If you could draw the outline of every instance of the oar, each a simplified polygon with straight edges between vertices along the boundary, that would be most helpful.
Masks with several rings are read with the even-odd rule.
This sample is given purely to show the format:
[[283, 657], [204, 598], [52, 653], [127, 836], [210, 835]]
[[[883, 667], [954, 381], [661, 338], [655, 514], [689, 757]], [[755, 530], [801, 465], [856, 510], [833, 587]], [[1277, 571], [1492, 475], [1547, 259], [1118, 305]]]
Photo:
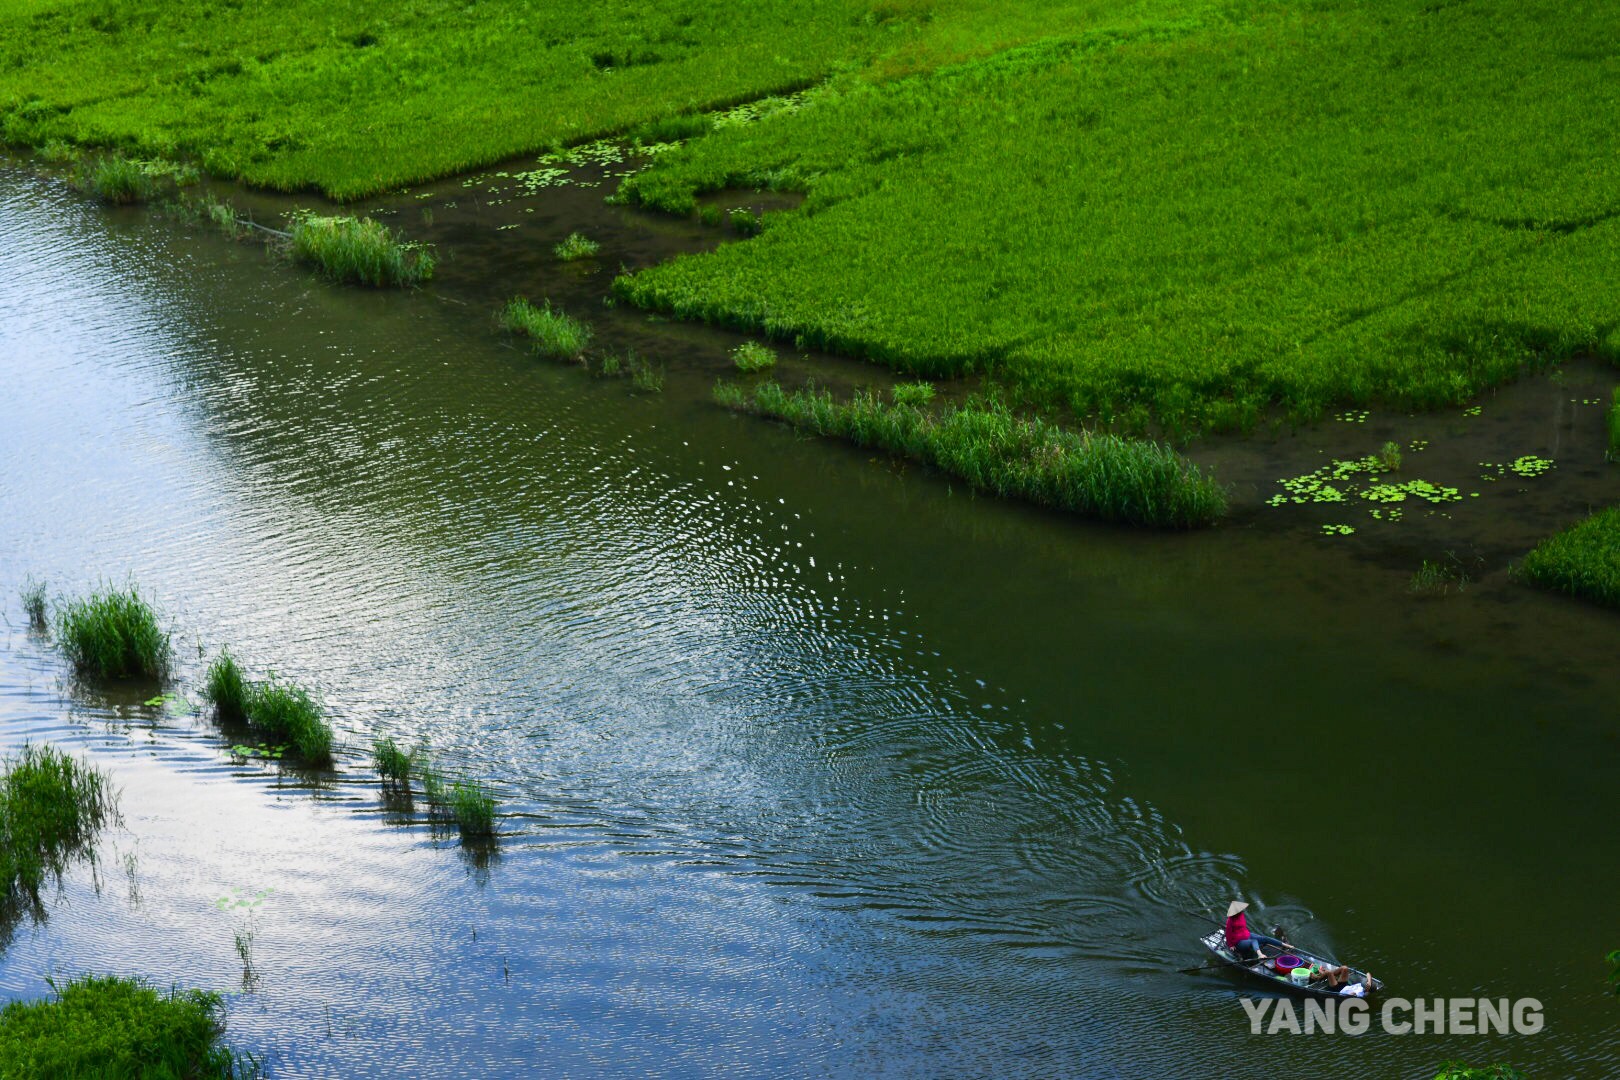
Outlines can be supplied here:
[[[1179, 969], [1179, 973], [1194, 973], [1222, 966], [1251, 967], [1273, 957], [1264, 954], [1265, 945], [1257, 946], [1259, 954], [1255, 960], [1233, 962], [1222, 959], [1218, 959], [1199, 966], [1183, 969]], [[1281, 952], [1275, 955], [1283, 955]]]

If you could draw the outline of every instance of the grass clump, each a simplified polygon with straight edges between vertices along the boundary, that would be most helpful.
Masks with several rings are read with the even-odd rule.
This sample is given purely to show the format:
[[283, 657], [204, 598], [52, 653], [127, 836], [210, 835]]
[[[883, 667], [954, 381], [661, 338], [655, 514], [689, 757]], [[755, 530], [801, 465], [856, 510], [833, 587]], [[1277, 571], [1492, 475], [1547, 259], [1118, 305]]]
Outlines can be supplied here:
[[47, 625], [47, 595], [45, 583], [29, 576], [25, 581], [20, 593], [24, 613], [32, 630], [43, 631]]
[[1469, 1066], [1455, 1061], [1443, 1065], [1435, 1080], [1525, 1080], [1524, 1075], [1506, 1064], [1496, 1064], [1488, 1066]]
[[495, 801], [492, 794], [480, 782], [456, 780], [450, 787], [448, 793], [448, 810], [464, 840], [486, 839], [494, 835], [494, 821]]
[[577, 360], [582, 357], [591, 339], [591, 331], [588, 326], [559, 309], [553, 308], [548, 299], [542, 307], [536, 307], [526, 299], [520, 297], [509, 301], [501, 314], [501, 325], [508, 331], [527, 335], [535, 352], [554, 359]]
[[1595, 601], [1612, 607], [1620, 607], [1620, 508], [1610, 508], [1598, 512], [1570, 528], [1543, 541], [1526, 556], [1519, 568], [1521, 577], [1540, 587]]
[[728, 219], [733, 229], [739, 236], [746, 237], [756, 236], [763, 231], [764, 224], [761, 216], [745, 209], [734, 209], [728, 214]]
[[933, 384], [923, 381], [896, 384], [891, 390], [891, 398], [896, 406], [923, 407], [932, 403], [936, 392]]
[[1453, 559], [1446, 561], [1432, 561], [1425, 559], [1409, 581], [1408, 591], [1416, 595], [1433, 596], [1445, 595], [1454, 590], [1460, 592], [1464, 590], [1471, 579], [1460, 563]]
[[175, 989], [164, 995], [141, 980], [107, 976], [85, 976], [60, 985], [50, 980], [51, 999], [10, 1002], [0, 1013], [0, 1076], [49, 1080], [203, 1080], [235, 1080], [261, 1074], [253, 1058], [236, 1055], [221, 1042], [226, 1025], [222, 996], [210, 991]]
[[651, 363], [636, 355], [630, 355], [627, 364], [633, 387], [637, 390], [649, 393], [661, 393], [664, 387], [664, 371], [662, 366], [654, 367]]
[[168, 675], [171, 659], [170, 635], [159, 627], [155, 610], [132, 587], [125, 590], [107, 589], [70, 602], [58, 612], [57, 636], [62, 649], [79, 674], [99, 678], [136, 678], [162, 679]]
[[324, 709], [319, 699], [305, 689], [295, 684], [278, 680], [273, 676], [267, 680], [251, 684], [246, 695], [245, 710], [248, 721], [292, 745], [302, 757], [313, 763], [330, 762], [334, 734], [323, 717]]
[[1617, 387], [1613, 393], [1611, 404], [1607, 412], [1606, 419], [1608, 445], [1607, 450], [1607, 457], [1610, 462], [1620, 461], [1620, 387]]
[[228, 651], [223, 650], [207, 668], [202, 693], [203, 697], [214, 705], [220, 717], [228, 721], [240, 721], [246, 718], [251, 687], [234, 658]]
[[736, 387], [720, 388], [715, 395], [722, 404], [787, 421], [797, 427], [919, 460], [964, 480], [977, 489], [1116, 522], [1166, 527], [1187, 527], [1211, 524], [1226, 512], [1226, 495], [1217, 483], [1171, 449], [1158, 443], [1067, 430], [1038, 419], [1019, 418], [998, 402], [988, 401], [950, 408], [934, 415], [912, 405], [889, 404], [871, 393], [860, 393], [847, 403], [836, 402], [828, 392], [811, 389], [788, 393], [773, 381], [758, 386], [751, 396]]
[[392, 230], [374, 219], [349, 216], [323, 216], [302, 212], [291, 219], [290, 251], [294, 259], [315, 268], [331, 280], [379, 287], [417, 285], [431, 278], [435, 264], [431, 247], [405, 241]]
[[738, 371], [748, 373], [770, 369], [777, 364], [777, 356], [774, 350], [759, 342], [749, 341], [741, 344], [732, 351], [734, 365]]
[[0, 908], [13, 909], [24, 901], [37, 906], [40, 886], [50, 879], [59, 879], [70, 861], [89, 852], [102, 826], [117, 818], [116, 797], [108, 777], [94, 766], [46, 745], [25, 744], [15, 756], [0, 763], [0, 899]]
[[553, 248], [553, 252], [558, 259], [565, 261], [575, 261], [596, 255], [600, 249], [600, 244], [578, 232], [572, 232], [568, 237]]
[[1375, 456], [1379, 464], [1387, 471], [1399, 471], [1402, 465], [1403, 457], [1400, 445], [1393, 441], [1386, 441]]
[[413, 755], [399, 747], [395, 740], [390, 737], [377, 740], [373, 742], [372, 757], [374, 765], [386, 786], [408, 789], [414, 762]]
[[98, 199], [109, 204], [127, 205], [149, 201], [155, 190], [153, 176], [138, 163], [118, 154], [112, 154], [98, 158], [83, 167], [79, 184]]

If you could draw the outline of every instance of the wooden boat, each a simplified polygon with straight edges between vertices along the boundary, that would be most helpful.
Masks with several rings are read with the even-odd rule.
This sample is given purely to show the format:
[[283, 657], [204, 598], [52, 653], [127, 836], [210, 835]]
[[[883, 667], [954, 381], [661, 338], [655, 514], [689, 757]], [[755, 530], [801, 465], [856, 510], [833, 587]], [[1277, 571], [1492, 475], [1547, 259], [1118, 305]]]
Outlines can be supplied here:
[[[1278, 955], [1291, 954], [1300, 958], [1306, 966], [1316, 964], [1335, 968], [1339, 966], [1336, 961], [1290, 944], [1271, 944], [1276, 939], [1269, 939], [1261, 943], [1263, 958], [1257, 961], [1247, 961], [1240, 958], [1226, 946], [1224, 930], [1218, 929], [1200, 938], [1202, 944], [1228, 966], [1240, 970], [1278, 990], [1285, 990], [1311, 997], [1336, 998], [1346, 996], [1320, 982], [1316, 984], [1294, 982], [1290, 977], [1276, 971], [1272, 965]], [[1351, 967], [1349, 977], [1351, 983], [1363, 983], [1367, 977], [1366, 972]], [[1384, 985], [1381, 980], [1373, 979], [1368, 995], [1382, 991]]]

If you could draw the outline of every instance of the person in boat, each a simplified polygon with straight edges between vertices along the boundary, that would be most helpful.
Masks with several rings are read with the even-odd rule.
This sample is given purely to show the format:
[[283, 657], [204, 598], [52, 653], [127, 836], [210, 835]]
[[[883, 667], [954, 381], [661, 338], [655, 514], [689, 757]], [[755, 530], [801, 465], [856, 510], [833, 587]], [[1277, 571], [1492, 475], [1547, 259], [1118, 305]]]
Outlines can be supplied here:
[[1324, 965], [1313, 965], [1310, 970], [1309, 981], [1310, 985], [1325, 989], [1336, 991], [1340, 996], [1355, 997], [1365, 997], [1373, 988], [1372, 976], [1368, 972], [1362, 981], [1351, 981], [1352, 970], [1346, 966], [1331, 967]]
[[1226, 946], [1238, 957], [1245, 960], [1257, 960], [1266, 955], [1263, 951], [1264, 945], [1273, 947], [1273, 954], [1286, 948], [1285, 943], [1273, 937], [1252, 933], [1248, 927], [1245, 912], [1249, 905], [1241, 901], [1233, 901], [1229, 907], [1224, 928]]

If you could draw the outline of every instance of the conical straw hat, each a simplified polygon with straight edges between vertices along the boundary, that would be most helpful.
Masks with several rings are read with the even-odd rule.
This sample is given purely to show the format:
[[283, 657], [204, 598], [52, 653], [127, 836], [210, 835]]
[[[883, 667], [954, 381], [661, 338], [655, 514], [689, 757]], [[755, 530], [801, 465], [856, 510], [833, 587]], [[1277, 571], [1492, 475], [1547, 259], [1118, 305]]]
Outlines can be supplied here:
[[1233, 901], [1230, 905], [1227, 912], [1227, 918], [1230, 918], [1246, 910], [1249, 906], [1246, 902], [1238, 901]]

